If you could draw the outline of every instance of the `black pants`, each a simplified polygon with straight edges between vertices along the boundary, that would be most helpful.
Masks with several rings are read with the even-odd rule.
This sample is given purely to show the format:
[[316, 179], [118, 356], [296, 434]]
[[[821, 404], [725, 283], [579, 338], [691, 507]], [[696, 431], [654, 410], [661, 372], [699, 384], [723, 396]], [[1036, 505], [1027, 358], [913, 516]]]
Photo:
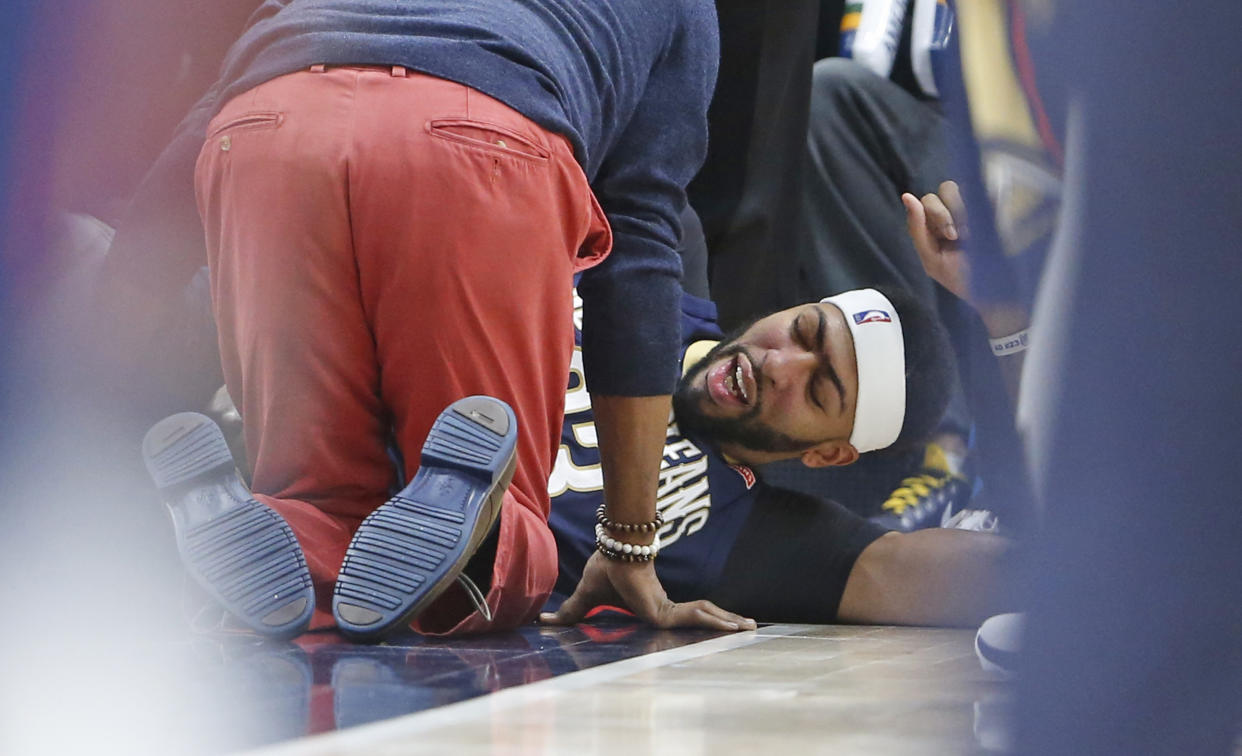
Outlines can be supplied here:
[[906, 230], [905, 211], [899, 199], [903, 191], [921, 195], [934, 190], [947, 176], [947, 160], [942, 118], [934, 104], [917, 99], [897, 85], [848, 59], [830, 58], [814, 64], [810, 108], [811, 115], [806, 138], [804, 190], [798, 198], [802, 209], [801, 242], [788, 252], [797, 270], [797, 285], [790, 305], [869, 285], [888, 285], [908, 290], [930, 304], [935, 302], [935, 286], [925, 273]]
[[688, 188], [690, 203], [700, 216], [710, 256], [709, 269], [712, 299], [717, 303], [721, 327], [728, 331], [750, 318], [789, 306], [796, 286], [796, 270], [786, 266], [772, 266], [772, 258], [796, 246], [799, 227], [801, 176], [809, 103], [811, 67], [814, 62], [821, 0], [716, 0], [721, 36], [721, 60], [717, 86], [709, 112], [710, 141], [705, 165]]

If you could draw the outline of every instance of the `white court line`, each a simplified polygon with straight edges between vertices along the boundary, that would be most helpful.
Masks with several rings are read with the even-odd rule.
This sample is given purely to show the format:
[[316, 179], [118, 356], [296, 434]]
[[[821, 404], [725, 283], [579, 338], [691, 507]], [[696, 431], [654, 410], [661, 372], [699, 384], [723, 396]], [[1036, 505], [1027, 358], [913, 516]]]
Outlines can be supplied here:
[[538, 702], [572, 691], [604, 684], [634, 674], [790, 635], [805, 630], [807, 626], [789, 625], [772, 625], [758, 630], [727, 635], [687, 645], [617, 661], [558, 676], [541, 681], [512, 687], [452, 704], [388, 720], [308, 737], [248, 752], [253, 756], [307, 756], [313, 754], [356, 752], [382, 744], [391, 744], [433, 729], [480, 720], [505, 710]]

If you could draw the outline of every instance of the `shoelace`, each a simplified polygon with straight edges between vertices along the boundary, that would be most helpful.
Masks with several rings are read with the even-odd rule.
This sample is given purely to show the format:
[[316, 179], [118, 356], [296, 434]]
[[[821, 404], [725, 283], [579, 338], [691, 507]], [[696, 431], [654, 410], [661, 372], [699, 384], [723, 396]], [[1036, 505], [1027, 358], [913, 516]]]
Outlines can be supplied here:
[[457, 581], [467, 593], [469, 599], [473, 605], [480, 613], [486, 621], [491, 622], [493, 618], [491, 611], [486, 602], [485, 596], [476, 583], [463, 572], [457, 576]]
[[903, 514], [907, 509], [917, 506], [921, 499], [930, 495], [932, 491], [942, 489], [953, 477], [949, 475], [926, 473], [903, 479], [900, 486], [891, 493], [889, 497], [880, 507], [884, 510], [899, 515]]

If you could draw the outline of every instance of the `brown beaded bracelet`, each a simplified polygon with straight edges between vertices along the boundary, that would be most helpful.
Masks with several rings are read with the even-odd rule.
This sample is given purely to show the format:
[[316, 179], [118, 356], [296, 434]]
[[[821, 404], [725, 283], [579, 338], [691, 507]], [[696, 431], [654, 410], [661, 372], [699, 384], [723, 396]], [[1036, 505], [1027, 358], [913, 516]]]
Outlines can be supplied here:
[[662, 514], [657, 510], [654, 520], [642, 523], [620, 523], [613, 521], [605, 515], [605, 504], [600, 504], [596, 514], [597, 522], [606, 529], [622, 533], [649, 533], [658, 530], [664, 523]]

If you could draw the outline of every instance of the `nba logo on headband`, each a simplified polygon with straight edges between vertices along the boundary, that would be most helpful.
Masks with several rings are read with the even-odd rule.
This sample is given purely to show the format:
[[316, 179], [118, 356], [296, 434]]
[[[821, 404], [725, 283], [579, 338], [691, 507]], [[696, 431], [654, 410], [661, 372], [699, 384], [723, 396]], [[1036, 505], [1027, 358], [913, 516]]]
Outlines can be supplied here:
[[892, 318], [887, 311], [876, 309], [870, 309], [854, 313], [853, 317], [855, 324], [860, 324], [876, 322], [892, 322]]

